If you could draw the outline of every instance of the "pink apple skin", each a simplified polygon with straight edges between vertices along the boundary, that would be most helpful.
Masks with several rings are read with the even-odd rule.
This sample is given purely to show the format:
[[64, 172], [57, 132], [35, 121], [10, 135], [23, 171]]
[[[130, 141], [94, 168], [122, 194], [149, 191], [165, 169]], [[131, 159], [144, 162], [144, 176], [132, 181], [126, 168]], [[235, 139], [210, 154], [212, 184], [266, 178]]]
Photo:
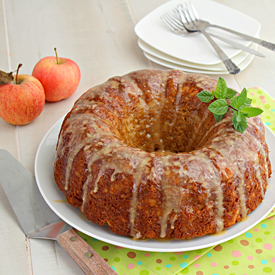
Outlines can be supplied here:
[[66, 98], [70, 97], [76, 90], [79, 84], [81, 75], [80, 70], [77, 64], [73, 61], [69, 59], [65, 58], [58, 58], [58, 65], [56, 61], [56, 57], [50, 56], [52, 57], [46, 57], [40, 60], [35, 66], [33, 70], [32, 75], [38, 79], [41, 83], [44, 88], [46, 101], [53, 102], [59, 101]]
[[18, 75], [18, 85], [14, 80], [8, 84], [0, 85], [0, 117], [7, 122], [14, 125], [25, 125], [31, 122], [40, 115], [44, 107], [45, 103], [45, 96], [43, 87], [39, 81], [35, 78], [33, 76], [21, 74], [22, 75]]

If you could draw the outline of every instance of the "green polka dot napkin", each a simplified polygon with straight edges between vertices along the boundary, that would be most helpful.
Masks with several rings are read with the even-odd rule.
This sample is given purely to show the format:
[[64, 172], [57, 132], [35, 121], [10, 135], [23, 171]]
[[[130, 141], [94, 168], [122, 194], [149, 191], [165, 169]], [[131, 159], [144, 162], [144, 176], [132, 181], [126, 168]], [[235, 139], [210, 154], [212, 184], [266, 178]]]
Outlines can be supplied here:
[[[106, 243], [98, 240], [79, 232], [79, 235], [93, 247], [98, 253], [119, 275], [178, 275], [184, 274], [197, 275], [240, 275], [263, 274], [275, 274], [275, 214], [274, 209], [264, 220], [248, 231], [240, 236], [214, 247], [184, 252], [165, 252], [167, 253], [141, 251], [124, 248]], [[262, 121], [275, 133], [275, 100], [261, 89], [257, 87], [248, 89], [248, 97], [252, 99], [252, 106], [262, 108], [264, 111], [261, 116]]]
[[264, 111], [261, 116], [262, 121], [275, 133], [275, 100], [263, 90], [257, 87], [252, 88], [248, 89], [248, 97], [252, 99], [252, 104], [254, 107], [258, 107], [264, 110]]

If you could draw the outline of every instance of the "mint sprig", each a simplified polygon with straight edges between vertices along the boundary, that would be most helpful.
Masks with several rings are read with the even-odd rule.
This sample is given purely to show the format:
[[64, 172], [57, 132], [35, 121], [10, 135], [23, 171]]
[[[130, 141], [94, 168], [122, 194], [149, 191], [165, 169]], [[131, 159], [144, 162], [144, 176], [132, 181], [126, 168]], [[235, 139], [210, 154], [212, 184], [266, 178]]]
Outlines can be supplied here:
[[201, 101], [207, 103], [214, 101], [209, 104], [208, 108], [213, 114], [216, 121], [219, 122], [227, 112], [229, 108], [233, 110], [233, 114], [232, 121], [235, 129], [242, 133], [246, 130], [247, 126], [247, 118], [256, 116], [260, 115], [263, 111], [262, 109], [250, 106], [253, 99], [247, 98], [247, 90], [244, 88], [241, 93], [237, 96], [237, 92], [232, 89], [228, 88], [226, 83], [224, 79], [220, 77], [217, 83], [216, 89], [211, 92], [207, 90], [204, 90], [197, 94], [197, 96]]

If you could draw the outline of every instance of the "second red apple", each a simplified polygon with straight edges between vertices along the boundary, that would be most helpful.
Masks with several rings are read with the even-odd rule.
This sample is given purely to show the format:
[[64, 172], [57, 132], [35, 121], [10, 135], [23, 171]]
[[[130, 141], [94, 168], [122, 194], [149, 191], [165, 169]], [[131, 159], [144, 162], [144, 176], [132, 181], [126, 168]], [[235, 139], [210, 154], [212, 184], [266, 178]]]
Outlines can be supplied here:
[[44, 88], [46, 101], [53, 102], [59, 101], [66, 98], [70, 97], [76, 90], [79, 84], [81, 75], [80, 70], [77, 64], [73, 61], [67, 58], [61, 58], [57, 56], [51, 56], [43, 58], [36, 64], [33, 70], [32, 75], [38, 79], [41, 83]]

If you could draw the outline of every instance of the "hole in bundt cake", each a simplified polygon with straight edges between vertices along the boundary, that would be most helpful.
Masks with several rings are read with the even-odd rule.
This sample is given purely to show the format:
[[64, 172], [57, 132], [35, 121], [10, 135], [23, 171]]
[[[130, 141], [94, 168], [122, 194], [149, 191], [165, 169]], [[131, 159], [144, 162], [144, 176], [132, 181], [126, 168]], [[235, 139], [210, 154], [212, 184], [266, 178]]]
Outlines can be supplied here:
[[191, 83], [184, 83], [183, 88], [189, 87], [188, 96], [188, 101], [186, 98], [186, 92], [177, 87], [176, 95], [174, 98], [170, 97], [164, 97], [160, 100], [156, 101], [151, 99], [146, 104], [148, 108], [141, 107], [130, 114], [130, 116], [122, 123], [122, 127], [118, 129], [122, 138], [126, 144], [132, 147], [139, 148], [147, 152], [157, 152], [163, 154], [171, 154], [185, 152], [189, 152], [195, 150], [205, 134], [215, 121], [212, 114], [207, 109], [207, 104], [201, 103], [196, 95], [201, 89]]

